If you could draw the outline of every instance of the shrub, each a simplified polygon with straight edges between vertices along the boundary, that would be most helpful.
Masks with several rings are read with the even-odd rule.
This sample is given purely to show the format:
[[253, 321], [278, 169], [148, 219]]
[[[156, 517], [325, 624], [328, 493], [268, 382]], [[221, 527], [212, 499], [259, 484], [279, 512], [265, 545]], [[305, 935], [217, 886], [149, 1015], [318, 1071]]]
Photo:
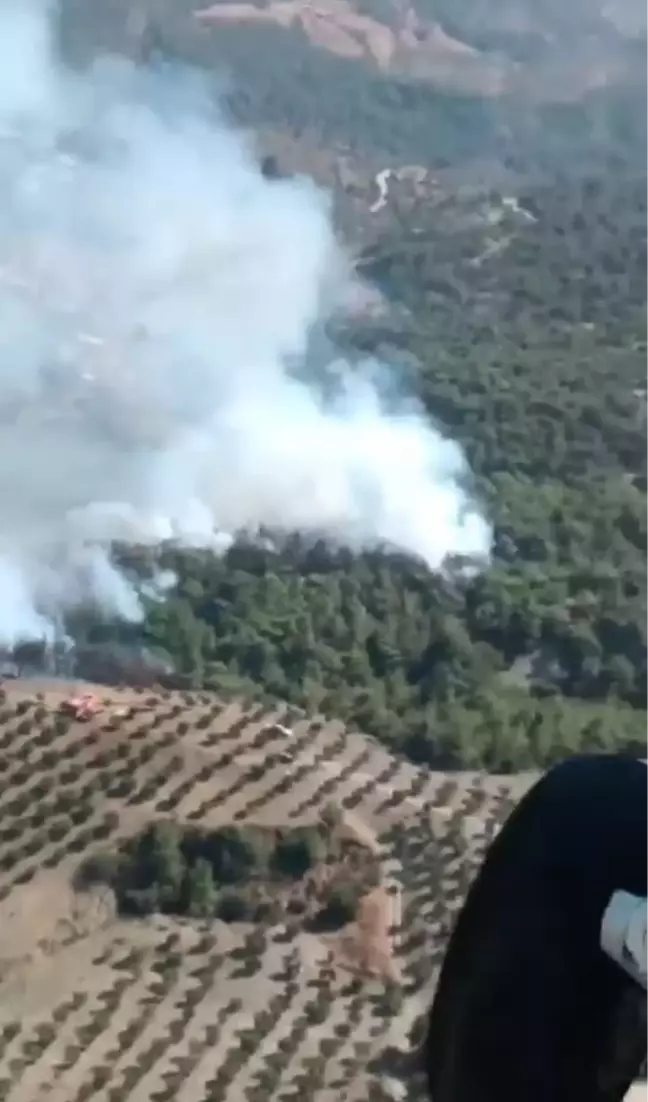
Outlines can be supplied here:
[[218, 900], [215, 913], [217, 918], [229, 923], [249, 920], [252, 916], [250, 905], [243, 895], [233, 892], [227, 891], [222, 893]]
[[120, 855], [107, 852], [101, 852], [89, 856], [78, 869], [74, 881], [74, 887], [78, 890], [86, 890], [97, 885], [102, 884], [117, 888], [120, 868]]
[[338, 930], [356, 918], [360, 899], [360, 893], [350, 883], [331, 888], [326, 904], [319, 910], [312, 923], [312, 929], [317, 932], [324, 932]]
[[217, 906], [217, 894], [211, 864], [203, 858], [199, 858], [188, 872], [185, 887], [185, 904], [188, 915], [198, 918], [205, 918], [213, 916]]
[[326, 845], [318, 831], [314, 828], [304, 827], [279, 837], [272, 861], [275, 872], [298, 879], [317, 863], [326, 857]]

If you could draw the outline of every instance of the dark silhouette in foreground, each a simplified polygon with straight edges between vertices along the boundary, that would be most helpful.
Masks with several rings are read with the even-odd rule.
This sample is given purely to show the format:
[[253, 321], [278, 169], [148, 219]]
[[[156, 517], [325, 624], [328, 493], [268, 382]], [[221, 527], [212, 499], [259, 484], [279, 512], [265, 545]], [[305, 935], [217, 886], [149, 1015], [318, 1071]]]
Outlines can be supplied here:
[[646, 1054], [646, 994], [642, 987], [600, 949], [601, 923], [611, 896], [619, 890], [646, 897], [648, 772], [642, 762], [613, 755], [571, 758], [549, 771], [522, 799], [495, 840], [465, 902], [449, 944], [431, 1013], [425, 1051], [426, 1069], [433, 1102], [620, 1102], [640, 1071]]

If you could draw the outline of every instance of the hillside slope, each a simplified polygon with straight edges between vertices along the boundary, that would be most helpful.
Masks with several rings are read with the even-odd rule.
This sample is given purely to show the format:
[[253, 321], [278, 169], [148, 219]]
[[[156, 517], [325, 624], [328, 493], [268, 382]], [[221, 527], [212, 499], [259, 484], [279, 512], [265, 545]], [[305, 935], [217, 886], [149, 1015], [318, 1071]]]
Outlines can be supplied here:
[[[57, 707], [70, 688], [62, 683], [17, 682], [7, 687], [0, 711], [2, 847], [0, 861], [0, 1094], [12, 1102], [110, 1100], [198, 1102], [215, 1096], [226, 1102], [266, 1098], [359, 1102], [387, 1087], [402, 1065], [429, 1000], [449, 925], [489, 838], [532, 778], [434, 774], [395, 759], [376, 743], [337, 724], [195, 694], [149, 695], [103, 689], [103, 711], [86, 725], [61, 718]], [[306, 933], [295, 916], [267, 925], [162, 917], [120, 919], [109, 888], [77, 893], [72, 886], [81, 860], [135, 834], [154, 819], [166, 818], [198, 828], [250, 823], [292, 826], [315, 822], [331, 803], [341, 810], [343, 829], [379, 854], [381, 885], [363, 902], [355, 922], [332, 934]], [[408, 1076], [407, 1092], [417, 1097], [416, 1080]], [[291, 723], [292, 737], [272, 726]]]
[[[60, 38], [64, 56], [78, 65], [107, 52], [125, 53], [143, 62], [153, 59], [188, 63], [214, 75], [233, 117], [262, 136], [273, 153], [328, 182], [330, 167], [322, 172], [317, 160], [325, 149], [331, 163], [350, 158], [362, 177], [389, 159], [393, 167], [411, 162], [431, 166], [483, 156], [503, 161], [521, 154], [530, 162], [548, 158], [556, 169], [584, 165], [592, 145], [603, 145], [608, 154], [618, 146], [619, 119], [623, 119], [621, 145], [645, 110], [645, 12], [631, 13], [631, 0], [619, 4], [537, 5], [521, 0], [505, 5], [463, 3], [459, 6], [444, 0], [317, 0], [273, 0], [269, 3], [241, 2], [198, 4], [193, 0], [103, 0], [99, 6], [87, 0], [61, 0]], [[285, 151], [286, 139], [297, 146], [297, 155]]]
[[513, 0], [506, 4], [449, 3], [445, 0], [316, 0], [272, 0], [262, 3], [242, 1], [195, 4], [184, 0], [148, 0], [134, 6], [122, 0], [104, 0], [99, 14], [83, 0], [65, 0], [63, 10], [80, 33], [92, 21], [103, 40], [103, 46], [130, 43], [135, 50], [174, 45], [176, 51], [199, 54], [218, 49], [216, 38], [224, 28], [236, 26], [279, 28], [295, 46], [301, 36], [313, 50], [364, 63], [379, 72], [409, 80], [421, 80], [443, 90], [488, 97], [512, 94], [538, 102], [568, 102], [593, 89], [624, 82], [641, 67], [635, 43], [646, 30], [645, 12], [628, 0], [619, 4], [532, 5], [526, 0]]

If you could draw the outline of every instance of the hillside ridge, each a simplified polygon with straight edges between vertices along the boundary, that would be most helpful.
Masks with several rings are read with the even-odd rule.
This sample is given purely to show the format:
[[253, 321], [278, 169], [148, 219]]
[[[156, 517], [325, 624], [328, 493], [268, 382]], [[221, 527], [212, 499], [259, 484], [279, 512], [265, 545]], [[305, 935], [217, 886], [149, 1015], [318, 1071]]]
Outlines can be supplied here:
[[[297, 1088], [318, 1102], [365, 1099], [377, 1075], [390, 1077], [388, 1052], [408, 1050], [415, 1024], [427, 1008], [451, 919], [486, 846], [509, 809], [533, 778], [433, 773], [397, 759], [372, 740], [335, 723], [203, 693], [97, 689], [103, 705], [94, 719], [78, 723], [59, 710], [73, 684], [16, 680], [5, 685], [0, 710], [0, 766], [3, 775], [0, 874], [0, 1084], [15, 1102], [33, 1102], [53, 1079], [53, 1097], [63, 1100], [90, 1098], [171, 1099], [182, 1078], [182, 1102], [198, 1102], [217, 1087], [223, 1099], [290, 1097]], [[294, 827], [314, 822], [332, 805], [356, 844], [373, 846], [381, 863], [380, 885], [363, 900], [356, 921], [334, 934], [307, 934], [289, 914], [273, 926], [154, 915], [140, 919], [120, 918], [109, 890], [74, 891], [75, 873], [84, 859], [132, 836], [160, 817], [203, 830], [250, 823]]]

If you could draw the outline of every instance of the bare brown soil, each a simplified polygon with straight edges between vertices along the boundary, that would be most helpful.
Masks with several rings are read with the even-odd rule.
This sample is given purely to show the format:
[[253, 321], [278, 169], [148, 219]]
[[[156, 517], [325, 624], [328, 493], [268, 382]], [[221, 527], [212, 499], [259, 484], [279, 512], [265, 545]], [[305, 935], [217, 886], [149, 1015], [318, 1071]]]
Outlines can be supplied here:
[[[409, 1031], [429, 1002], [449, 925], [488, 841], [511, 804], [533, 779], [434, 774], [395, 759], [379, 744], [336, 723], [205, 695], [97, 689], [105, 707], [88, 723], [62, 722], [57, 709], [72, 686], [33, 681], [6, 683], [0, 706], [0, 1096], [13, 1101], [100, 1102], [202, 1102], [215, 1097], [231, 1102], [300, 1096], [320, 1102], [367, 1099], [374, 1074], [368, 1069], [386, 1050], [407, 1049]], [[127, 921], [119, 918], [109, 889], [78, 895], [70, 885], [81, 860], [97, 850], [115, 846], [154, 818], [167, 817], [205, 826], [236, 822], [272, 825], [312, 823], [331, 802], [343, 811], [342, 829], [349, 840], [371, 849], [381, 868], [381, 885], [364, 897], [356, 922], [333, 934], [313, 935], [289, 915], [272, 928], [158, 917]], [[292, 729], [290, 737], [271, 725], [276, 721]]]

